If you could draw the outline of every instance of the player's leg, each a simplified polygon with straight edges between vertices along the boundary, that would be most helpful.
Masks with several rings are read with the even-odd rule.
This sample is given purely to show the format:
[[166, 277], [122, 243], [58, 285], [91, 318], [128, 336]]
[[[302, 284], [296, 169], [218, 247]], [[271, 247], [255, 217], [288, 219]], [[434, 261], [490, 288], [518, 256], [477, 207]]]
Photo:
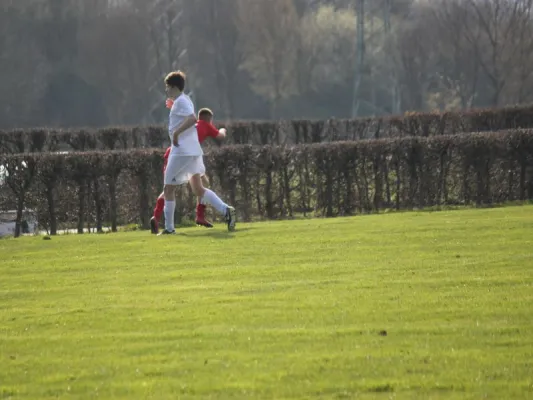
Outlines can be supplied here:
[[162, 192], [157, 199], [155, 208], [154, 209], [153, 215], [150, 221], [151, 227], [151, 232], [154, 234], [158, 234], [160, 221], [164, 211], [164, 207], [165, 203], [164, 198], [164, 192]]
[[[208, 177], [204, 174], [202, 174], [201, 177], [202, 186], [205, 188], [209, 188], [210, 182]], [[206, 205], [203, 202], [202, 197], [197, 197], [197, 205], [202, 204]]]
[[158, 235], [174, 234], [175, 232], [174, 216], [176, 203], [175, 200], [175, 193], [176, 185], [164, 185], [164, 206], [163, 210], [165, 217], [165, 229]]
[[[201, 173], [197, 173], [192, 176], [189, 181], [194, 194], [202, 199], [202, 201], [212, 206], [221, 214], [225, 217], [229, 231], [233, 231], [235, 229], [236, 221], [236, 216], [235, 209], [225, 203], [212, 191], [203, 187], [201, 177]], [[200, 156], [200, 161], [203, 165], [203, 162]]]
[[169, 158], [164, 178], [164, 189], [163, 193], [164, 197], [164, 209], [163, 209], [165, 217], [165, 230], [159, 235], [174, 234], [175, 232], [174, 217], [176, 203], [175, 202], [175, 190], [179, 182], [177, 181], [179, 173], [182, 168], [183, 160], [180, 156], [169, 157]]
[[[206, 206], [203, 201], [202, 197], [197, 197], [196, 216], [195, 221], [197, 225], [206, 227], [207, 228], [212, 228], [213, 226], [211, 222], [207, 220], [205, 215], [206, 211]], [[204, 188], [207, 188], [209, 184], [209, 180], [205, 174], [201, 176], [201, 181]]]

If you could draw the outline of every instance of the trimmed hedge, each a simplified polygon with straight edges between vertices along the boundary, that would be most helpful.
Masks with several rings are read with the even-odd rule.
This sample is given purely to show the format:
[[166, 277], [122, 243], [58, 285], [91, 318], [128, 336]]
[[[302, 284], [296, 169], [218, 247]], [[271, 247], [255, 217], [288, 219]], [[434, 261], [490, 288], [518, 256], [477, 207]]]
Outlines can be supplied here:
[[[516, 130], [498, 133], [482, 133], [422, 138], [418, 137], [286, 146], [268, 146], [234, 145], [215, 149], [205, 156], [205, 163], [214, 189], [228, 202], [236, 206], [240, 220], [290, 218], [298, 215], [333, 216], [375, 212], [386, 209], [409, 209], [449, 205], [481, 205], [533, 199], [533, 130]], [[61, 227], [77, 226], [80, 232], [88, 225], [100, 229], [105, 225], [111, 225], [113, 229], [122, 224], [139, 223], [147, 227], [155, 199], [162, 187], [162, 150], [145, 150], [72, 153], [66, 154], [32, 154], [0, 155], [0, 162], [8, 171], [4, 185], [0, 186], [0, 209], [37, 209], [40, 224], [53, 234]], [[178, 219], [194, 213], [195, 200], [184, 185], [178, 196]]]
[[[226, 125], [230, 133], [226, 142], [230, 144], [277, 145], [305, 144], [351, 140], [417, 136], [422, 137], [449, 135], [467, 132], [497, 131], [521, 128], [533, 128], [533, 106], [511, 107], [513, 108], [471, 110], [463, 112], [435, 113], [416, 113], [404, 116], [347, 120], [339, 120], [315, 121], [299, 120], [275, 122], [235, 122]], [[149, 126], [147, 127], [108, 127], [96, 130], [84, 129], [68, 129], [64, 130], [44, 129], [18, 130], [0, 133], [0, 153], [12, 153], [107, 150], [121, 150], [137, 148], [159, 148], [168, 146], [170, 140], [165, 126]]]

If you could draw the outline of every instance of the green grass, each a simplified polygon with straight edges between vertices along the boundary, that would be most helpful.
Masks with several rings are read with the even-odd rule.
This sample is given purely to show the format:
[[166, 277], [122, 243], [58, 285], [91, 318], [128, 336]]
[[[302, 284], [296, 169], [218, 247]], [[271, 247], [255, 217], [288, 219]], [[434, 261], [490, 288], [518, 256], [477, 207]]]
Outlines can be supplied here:
[[194, 227], [175, 237], [154, 237], [145, 232], [55, 237], [49, 242], [37, 237], [0, 240], [0, 399], [47, 399], [51, 398], [96, 399], [256, 398], [481, 399], [533, 398], [533, 206], [494, 209], [382, 215], [339, 219], [241, 224], [237, 233], [228, 234], [219, 226], [213, 232]]

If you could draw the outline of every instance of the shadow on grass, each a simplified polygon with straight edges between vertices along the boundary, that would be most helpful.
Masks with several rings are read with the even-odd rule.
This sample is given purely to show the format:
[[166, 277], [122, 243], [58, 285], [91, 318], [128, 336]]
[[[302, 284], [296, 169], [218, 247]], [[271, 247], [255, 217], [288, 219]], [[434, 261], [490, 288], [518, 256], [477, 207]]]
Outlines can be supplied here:
[[246, 228], [239, 228], [233, 232], [229, 232], [224, 230], [204, 229], [200, 229], [196, 230], [188, 229], [177, 232], [176, 236], [185, 237], [207, 237], [219, 239], [233, 239], [235, 235], [237, 235], [242, 232], [246, 232], [254, 229], [246, 226]]
[[234, 233], [225, 231], [208, 231], [203, 234], [200, 236], [204, 236], [217, 239], [233, 239], [234, 237]]
[[240, 234], [238, 233], [246, 232], [252, 230], [252, 228], [241, 228], [233, 232], [214, 230], [207, 230], [201, 235], [211, 237], [223, 239], [230, 239], [234, 238], [234, 236]]

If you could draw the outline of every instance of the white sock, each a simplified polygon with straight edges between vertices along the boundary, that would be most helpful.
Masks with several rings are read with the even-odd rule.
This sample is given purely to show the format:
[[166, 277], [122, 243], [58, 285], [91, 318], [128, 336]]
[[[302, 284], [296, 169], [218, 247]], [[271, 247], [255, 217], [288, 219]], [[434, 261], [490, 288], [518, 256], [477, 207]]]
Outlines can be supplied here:
[[199, 197], [198, 200], [199, 204], [205, 205], [206, 203], [204, 199], [204, 197]]
[[164, 208], [165, 222], [165, 229], [170, 232], [174, 231], [175, 230], [174, 221], [174, 215], [176, 202], [174, 201], [167, 201], [166, 199]]
[[202, 203], [205, 203], [209, 204], [214, 207], [217, 211], [223, 215], [225, 215], [228, 205], [223, 202], [214, 192], [209, 189], [205, 189], [205, 191], [204, 195], [201, 200]]

